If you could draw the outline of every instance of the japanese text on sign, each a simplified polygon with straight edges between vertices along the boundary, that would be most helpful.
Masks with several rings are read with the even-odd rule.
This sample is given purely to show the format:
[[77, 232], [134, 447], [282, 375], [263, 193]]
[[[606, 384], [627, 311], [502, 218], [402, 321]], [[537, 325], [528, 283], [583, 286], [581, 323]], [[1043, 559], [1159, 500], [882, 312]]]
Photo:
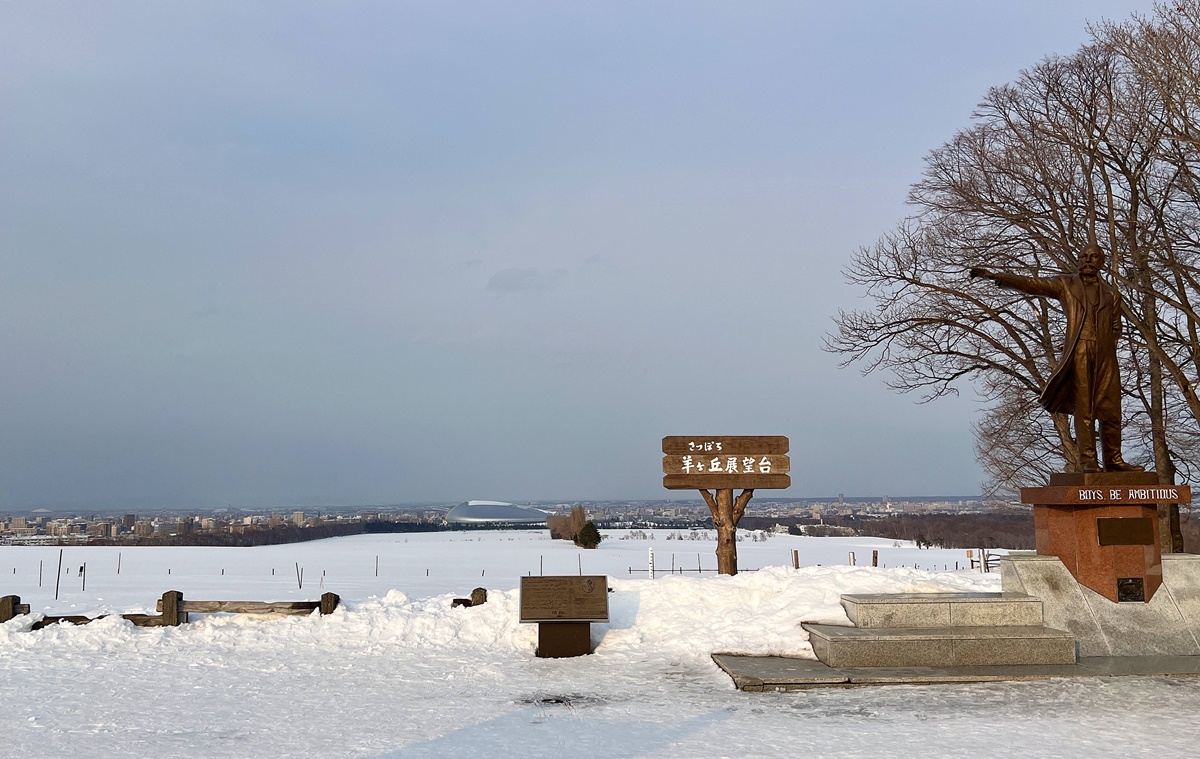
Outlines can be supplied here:
[[714, 457], [706, 461], [692, 456], [683, 456], [680, 471], [684, 473], [698, 472], [721, 473], [756, 473], [769, 474], [771, 470], [771, 462], [768, 456], [764, 456], [758, 460], [752, 457], [741, 457], [731, 456], [726, 458]]

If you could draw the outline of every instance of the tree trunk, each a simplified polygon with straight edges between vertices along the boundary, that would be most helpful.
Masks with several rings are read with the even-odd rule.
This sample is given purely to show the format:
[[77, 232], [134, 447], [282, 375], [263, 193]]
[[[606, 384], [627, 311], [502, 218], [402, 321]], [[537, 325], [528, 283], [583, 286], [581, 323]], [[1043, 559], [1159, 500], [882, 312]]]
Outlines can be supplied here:
[[706, 490], [701, 490], [700, 495], [704, 496], [704, 503], [708, 503], [708, 510], [713, 513], [713, 525], [716, 529], [716, 571], [720, 574], [738, 574], [738, 523], [746, 512], [746, 505], [754, 495], [754, 490], [743, 490], [737, 501], [733, 501], [733, 489], [716, 490], [716, 498]]
[[[1151, 424], [1151, 437], [1154, 466], [1162, 485], [1175, 485], [1176, 467], [1168, 444], [1166, 432], [1167, 424], [1164, 405], [1164, 373], [1162, 361], [1154, 350], [1158, 345], [1158, 305], [1149, 272], [1149, 264], [1142, 252], [1138, 250], [1135, 258], [1137, 281], [1142, 297], [1141, 307], [1144, 324], [1143, 336], [1148, 346], [1148, 367], [1150, 398], [1148, 412]], [[1178, 504], [1158, 504], [1160, 550], [1164, 553], [1182, 552], [1183, 541], [1179, 521]]]
[[717, 542], [716, 555], [719, 574], [737, 575], [736, 536], [736, 526], [732, 518], [733, 498], [731, 489], [717, 489], [715, 499], [708, 490], [700, 490], [712, 515], [714, 527], [717, 533]]
[[719, 574], [737, 575], [737, 567], [736, 527], [745, 511], [748, 502], [753, 494], [753, 490], [744, 490], [735, 501], [732, 489], [717, 489], [715, 498], [708, 490], [699, 490], [712, 514], [714, 527], [717, 533], [717, 542], [716, 555]]

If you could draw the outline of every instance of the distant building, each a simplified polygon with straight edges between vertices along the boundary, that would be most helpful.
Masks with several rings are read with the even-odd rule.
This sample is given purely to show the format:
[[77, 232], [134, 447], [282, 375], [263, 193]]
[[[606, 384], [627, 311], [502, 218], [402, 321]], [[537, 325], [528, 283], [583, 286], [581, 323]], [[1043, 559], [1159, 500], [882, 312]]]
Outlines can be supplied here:
[[447, 523], [474, 524], [494, 523], [499, 524], [546, 524], [547, 513], [536, 509], [518, 506], [506, 502], [477, 500], [473, 500], [457, 505], [447, 513], [445, 518]]

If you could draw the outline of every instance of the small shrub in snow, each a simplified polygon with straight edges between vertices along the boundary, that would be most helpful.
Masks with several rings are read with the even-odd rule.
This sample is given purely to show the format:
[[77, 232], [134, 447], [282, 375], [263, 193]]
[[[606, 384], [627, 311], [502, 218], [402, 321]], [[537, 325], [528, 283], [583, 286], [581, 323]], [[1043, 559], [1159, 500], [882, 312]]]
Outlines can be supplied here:
[[587, 521], [582, 528], [574, 537], [574, 542], [577, 546], [588, 549], [593, 549], [597, 547], [603, 539], [592, 521]]

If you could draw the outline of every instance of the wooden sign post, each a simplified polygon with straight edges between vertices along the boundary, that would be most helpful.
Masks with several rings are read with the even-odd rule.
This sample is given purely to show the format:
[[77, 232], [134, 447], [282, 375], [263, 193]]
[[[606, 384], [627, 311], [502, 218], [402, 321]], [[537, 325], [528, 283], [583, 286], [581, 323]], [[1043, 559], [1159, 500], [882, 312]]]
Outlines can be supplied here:
[[[783, 436], [667, 436], [662, 440], [664, 483], [666, 489], [698, 489], [710, 509], [718, 540], [716, 553], [719, 574], [733, 575], [737, 574], [736, 528], [755, 489], [783, 489], [791, 486], [788, 438]], [[733, 489], [743, 489], [735, 500]]]

